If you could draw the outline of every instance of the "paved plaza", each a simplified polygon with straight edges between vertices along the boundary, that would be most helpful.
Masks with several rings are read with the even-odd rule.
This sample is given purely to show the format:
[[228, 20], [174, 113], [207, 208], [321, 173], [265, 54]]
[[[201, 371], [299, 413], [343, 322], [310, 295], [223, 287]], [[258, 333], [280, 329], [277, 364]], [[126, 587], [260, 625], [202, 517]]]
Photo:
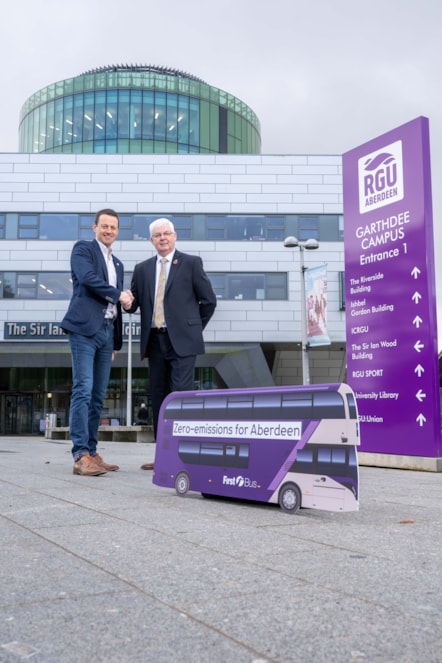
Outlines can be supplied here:
[[303, 509], [295, 515], [284, 514], [277, 506], [206, 498], [195, 492], [183, 497], [152, 484], [152, 472], [139, 470], [141, 464], [154, 459], [154, 443], [103, 442], [98, 449], [107, 462], [120, 464], [120, 471], [97, 477], [73, 476], [69, 441], [55, 441], [40, 437], [0, 437], [0, 582], [0, 663], [169, 663], [175, 661], [187, 663], [439, 663], [442, 659], [442, 474], [367, 467], [360, 467], [360, 512], [334, 513]]

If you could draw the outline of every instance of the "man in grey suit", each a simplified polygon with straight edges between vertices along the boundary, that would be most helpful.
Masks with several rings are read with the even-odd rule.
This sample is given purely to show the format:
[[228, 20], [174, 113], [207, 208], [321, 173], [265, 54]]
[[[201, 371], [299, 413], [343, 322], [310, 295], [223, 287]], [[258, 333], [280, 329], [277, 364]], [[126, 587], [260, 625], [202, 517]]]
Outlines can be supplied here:
[[[216, 298], [209, 279], [206, 274], [200, 257], [183, 253], [175, 249], [176, 237], [173, 222], [164, 218], [158, 218], [150, 224], [150, 239], [158, 254], [135, 266], [131, 286], [134, 302], [126, 311], [133, 313], [140, 307], [141, 319], [140, 353], [142, 358], [147, 357], [149, 362], [150, 386], [154, 432], [156, 438], [159, 411], [163, 400], [172, 391], [192, 390], [194, 386], [194, 372], [196, 355], [204, 353], [203, 330], [213, 315], [216, 305]], [[152, 464], [145, 464], [141, 469], [151, 469]]]

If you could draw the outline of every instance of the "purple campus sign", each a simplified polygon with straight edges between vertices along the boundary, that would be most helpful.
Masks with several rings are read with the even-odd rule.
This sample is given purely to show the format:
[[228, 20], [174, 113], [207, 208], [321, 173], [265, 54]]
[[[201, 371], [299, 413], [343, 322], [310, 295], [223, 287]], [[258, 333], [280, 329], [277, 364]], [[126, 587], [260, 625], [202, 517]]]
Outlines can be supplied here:
[[429, 457], [442, 456], [438, 356], [429, 138], [428, 118], [420, 117], [343, 155], [346, 300], [347, 370], [348, 381], [356, 395], [361, 425], [361, 451]]

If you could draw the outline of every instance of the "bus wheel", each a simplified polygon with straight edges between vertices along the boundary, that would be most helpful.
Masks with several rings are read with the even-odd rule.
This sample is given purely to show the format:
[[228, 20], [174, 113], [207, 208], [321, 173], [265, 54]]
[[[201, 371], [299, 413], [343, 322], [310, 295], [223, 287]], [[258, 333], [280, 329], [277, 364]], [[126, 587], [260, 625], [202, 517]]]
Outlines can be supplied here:
[[176, 477], [175, 482], [175, 487], [176, 491], [179, 496], [185, 496], [190, 488], [190, 482], [188, 474], [184, 472], [180, 472]]
[[301, 493], [299, 488], [296, 484], [292, 483], [285, 483], [281, 488], [279, 493], [278, 502], [282, 510], [288, 513], [294, 513], [298, 511], [301, 505]]

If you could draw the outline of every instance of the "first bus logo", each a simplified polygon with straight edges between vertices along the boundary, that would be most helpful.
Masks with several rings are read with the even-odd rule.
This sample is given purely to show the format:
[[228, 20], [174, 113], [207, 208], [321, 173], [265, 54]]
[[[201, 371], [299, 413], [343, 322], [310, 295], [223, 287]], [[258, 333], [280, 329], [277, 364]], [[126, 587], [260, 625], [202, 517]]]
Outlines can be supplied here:
[[358, 161], [359, 208], [361, 214], [401, 200], [404, 196], [403, 171], [402, 148], [402, 141], [399, 140], [381, 149], [361, 157]]
[[242, 488], [258, 488], [259, 486], [257, 481], [241, 475], [237, 476], [232, 476], [230, 477], [224, 474], [222, 481], [223, 485], [227, 485], [234, 486]]

